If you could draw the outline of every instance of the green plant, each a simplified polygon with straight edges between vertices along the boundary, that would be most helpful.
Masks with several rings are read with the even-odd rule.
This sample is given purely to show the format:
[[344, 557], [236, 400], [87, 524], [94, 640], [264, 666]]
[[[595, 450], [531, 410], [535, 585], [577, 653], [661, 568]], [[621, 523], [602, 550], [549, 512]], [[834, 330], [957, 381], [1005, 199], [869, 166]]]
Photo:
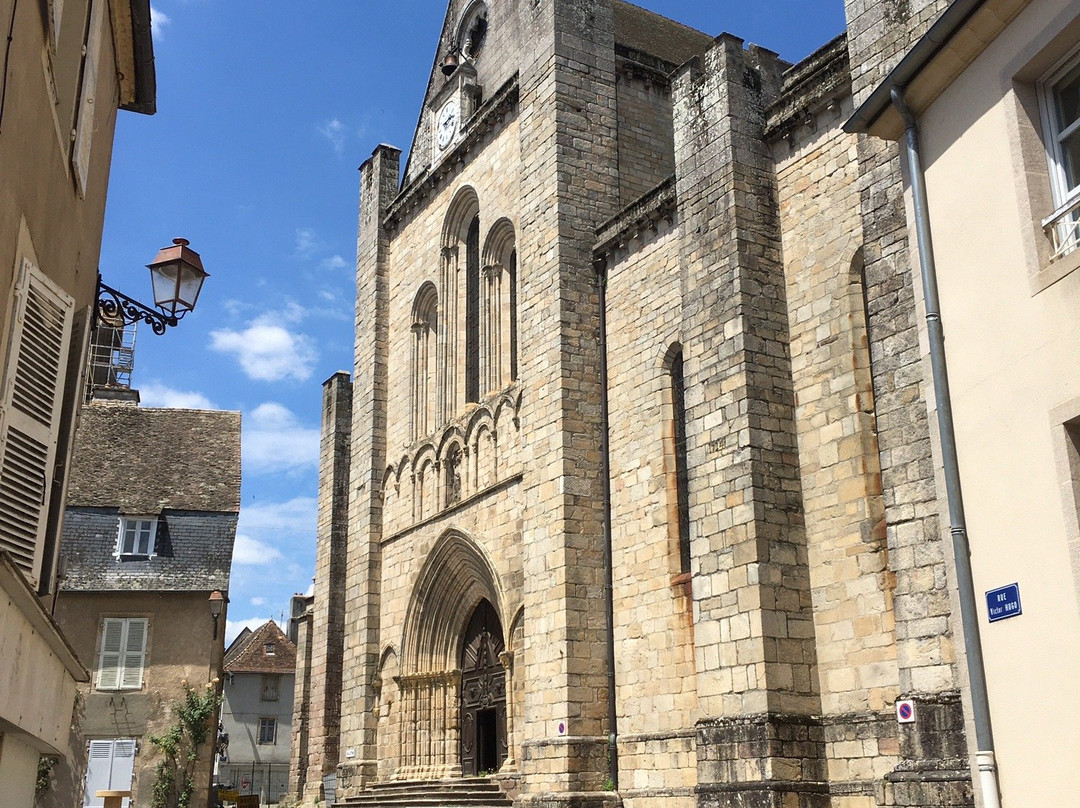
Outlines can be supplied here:
[[604, 780], [602, 788], [603, 791], [615, 791], [615, 784], [613, 780], [609, 777]]
[[152, 789], [151, 808], [190, 808], [190, 801], [195, 788], [194, 776], [199, 757], [200, 748], [206, 743], [211, 727], [211, 720], [222, 701], [216, 679], [207, 684], [203, 692], [197, 691], [184, 682], [185, 698], [172, 706], [172, 712], [177, 720], [161, 735], [150, 735], [149, 740], [160, 750], [164, 757], [155, 768], [155, 777]]
[[38, 761], [36, 782], [35, 787], [35, 801], [39, 801], [51, 787], [52, 781], [52, 772], [58, 761], [58, 758], [51, 756], [41, 756]]

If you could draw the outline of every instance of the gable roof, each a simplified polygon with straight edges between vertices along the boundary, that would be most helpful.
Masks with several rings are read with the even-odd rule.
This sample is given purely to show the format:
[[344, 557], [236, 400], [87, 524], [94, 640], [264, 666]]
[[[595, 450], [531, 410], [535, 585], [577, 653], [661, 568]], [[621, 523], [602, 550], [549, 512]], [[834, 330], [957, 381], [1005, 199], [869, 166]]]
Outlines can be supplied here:
[[[226, 673], [266, 673], [291, 674], [295, 673], [296, 657], [296, 647], [272, 619], [256, 629], [241, 641], [241, 634], [226, 653], [224, 661], [224, 669]], [[267, 653], [267, 646], [272, 646], [274, 653]]]
[[704, 53], [714, 41], [713, 37], [683, 24], [622, 0], [613, 0], [616, 44], [652, 55], [677, 67], [689, 60]]
[[240, 501], [240, 413], [228, 411], [144, 408], [125, 403], [94, 401], [83, 406], [74, 444], [67, 501], [68, 507], [118, 507], [121, 513], [155, 515], [164, 509], [238, 513]]

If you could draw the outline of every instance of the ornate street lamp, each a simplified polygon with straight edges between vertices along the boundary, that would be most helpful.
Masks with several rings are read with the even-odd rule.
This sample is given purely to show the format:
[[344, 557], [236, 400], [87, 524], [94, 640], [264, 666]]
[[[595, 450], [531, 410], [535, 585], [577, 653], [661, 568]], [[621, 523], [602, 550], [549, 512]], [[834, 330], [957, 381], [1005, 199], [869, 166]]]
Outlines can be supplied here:
[[209, 597], [209, 606], [210, 612], [213, 622], [214, 630], [213, 637], [216, 641], [218, 630], [218, 620], [222, 612], [226, 599], [219, 590], [214, 590]]
[[161, 249], [153, 261], [148, 265], [151, 275], [156, 311], [105, 284], [99, 274], [97, 296], [94, 314], [95, 320], [113, 327], [119, 327], [133, 323], [144, 322], [150, 325], [155, 334], [163, 335], [167, 327], [175, 326], [184, 315], [194, 309], [204, 280], [208, 275], [203, 268], [199, 254], [188, 247], [189, 242], [185, 239], [176, 238], [172, 245]]

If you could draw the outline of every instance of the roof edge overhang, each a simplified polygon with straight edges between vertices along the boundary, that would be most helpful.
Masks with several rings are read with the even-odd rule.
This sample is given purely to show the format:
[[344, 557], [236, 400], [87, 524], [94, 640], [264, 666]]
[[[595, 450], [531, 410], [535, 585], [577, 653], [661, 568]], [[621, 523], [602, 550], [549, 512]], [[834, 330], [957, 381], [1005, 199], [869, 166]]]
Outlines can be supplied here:
[[150, 115], [156, 113], [156, 74], [151, 24], [150, 0], [128, 0], [130, 1], [109, 3], [120, 84], [120, 109]]
[[917, 117], [926, 110], [933, 102], [993, 41], [1032, 0], [954, 0], [949, 6], [859, 107], [843, 128], [850, 133], [866, 133], [889, 140], [898, 140], [904, 132], [904, 122], [890, 100], [893, 87], [904, 89], [907, 102]]

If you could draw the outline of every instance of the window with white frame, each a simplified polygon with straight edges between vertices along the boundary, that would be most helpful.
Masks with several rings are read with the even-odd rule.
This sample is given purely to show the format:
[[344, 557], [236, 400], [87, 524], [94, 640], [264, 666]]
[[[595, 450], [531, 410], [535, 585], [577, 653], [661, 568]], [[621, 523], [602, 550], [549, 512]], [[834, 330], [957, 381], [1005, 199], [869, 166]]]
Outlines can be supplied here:
[[276, 738], [277, 722], [276, 718], [270, 717], [263, 717], [259, 719], [258, 742], [259, 745], [272, 745], [276, 744]]
[[1040, 97], [1055, 212], [1042, 223], [1053, 243], [1055, 259], [1080, 247], [1080, 51], [1052, 70], [1040, 84]]
[[119, 532], [117, 550], [117, 556], [149, 556], [154, 555], [155, 543], [157, 528], [157, 519], [153, 517], [139, 516], [132, 517], [121, 517], [119, 521]]
[[143, 674], [145, 663], [148, 622], [147, 618], [104, 618], [102, 627], [96, 686], [98, 690], [117, 690], [140, 689], [143, 684]]

